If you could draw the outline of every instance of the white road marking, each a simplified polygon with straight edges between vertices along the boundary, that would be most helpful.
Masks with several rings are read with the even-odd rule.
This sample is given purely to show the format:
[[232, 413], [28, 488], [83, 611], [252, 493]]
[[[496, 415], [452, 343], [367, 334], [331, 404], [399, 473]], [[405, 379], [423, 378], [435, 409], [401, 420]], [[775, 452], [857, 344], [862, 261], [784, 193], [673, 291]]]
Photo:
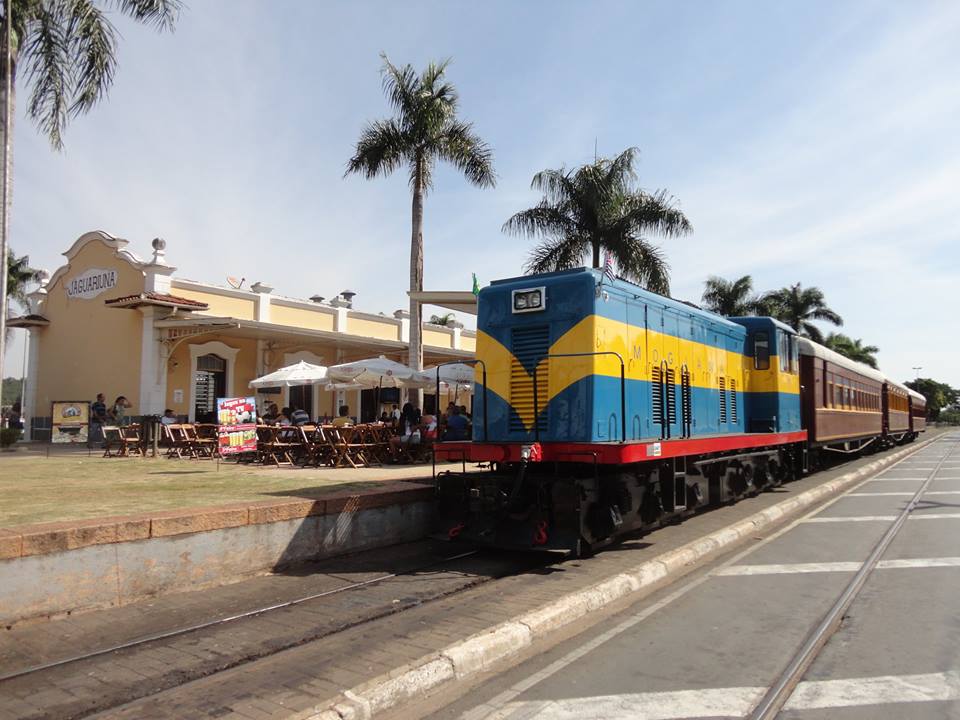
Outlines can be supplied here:
[[801, 682], [786, 704], [785, 709], [815, 709], [932, 701], [947, 701], [960, 699], [960, 672], [951, 672], [925, 674]]
[[[614, 720], [627, 717], [645, 720], [681, 720], [704, 717], [741, 718], [750, 712], [765, 692], [765, 688], [753, 687], [722, 688], [626, 694], [563, 699], [512, 702], [490, 717], [499, 719], [552, 720]], [[895, 676], [885, 676], [801, 682], [785, 705], [784, 710], [804, 710], [960, 700], [960, 672], [950, 672]]]
[[[860, 569], [862, 562], [836, 561], [834, 562], [740, 565], [733, 565], [717, 570], [713, 575], [720, 576], [741, 576], [835, 572], [854, 572]], [[895, 569], [941, 567], [960, 567], [960, 557], [945, 557], [941, 558], [924, 558], [889, 560], [881, 560], [876, 564], [876, 569]]]
[[[831, 523], [854, 522], [893, 521], [897, 519], [897, 516], [887, 515], [874, 515], [872, 516], [837, 516], [815, 517], [802, 521], [804, 523]], [[960, 513], [925, 513], [913, 512], [907, 520], [946, 519], [960, 519]]]
[[873, 482], [885, 482], [908, 481], [923, 481], [927, 478], [913, 477], [878, 477], [867, 481], [868, 483]]
[[878, 515], [874, 516], [839, 516], [817, 517], [804, 521], [806, 523], [828, 523], [851, 522], [892, 521], [896, 520], [897, 516], [887, 515]]
[[[868, 492], [848, 493], [846, 497], [870, 497], [893, 496], [912, 496], [916, 494], [915, 492], [905, 491], [901, 492], [895, 491], [893, 492]], [[923, 497], [934, 495], [960, 495], [960, 490], [950, 490], [948, 491], [928, 491], [923, 494]]]

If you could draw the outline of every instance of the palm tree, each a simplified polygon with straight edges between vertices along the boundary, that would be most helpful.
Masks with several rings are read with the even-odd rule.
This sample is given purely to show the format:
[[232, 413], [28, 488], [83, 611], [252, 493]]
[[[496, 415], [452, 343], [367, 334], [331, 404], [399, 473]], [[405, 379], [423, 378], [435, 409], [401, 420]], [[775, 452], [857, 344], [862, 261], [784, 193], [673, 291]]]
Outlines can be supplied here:
[[[474, 131], [472, 125], [457, 118], [458, 95], [456, 89], [443, 78], [450, 61], [429, 64], [418, 77], [410, 64], [398, 68], [390, 63], [385, 54], [381, 54], [383, 61], [383, 90], [395, 113], [395, 117], [370, 123], [362, 130], [354, 155], [348, 162], [345, 174], [358, 173], [369, 179], [389, 174], [402, 166], [407, 167], [412, 195], [412, 222], [410, 264], [410, 292], [420, 292], [423, 288], [423, 219], [424, 197], [432, 185], [433, 168], [438, 160], [446, 161], [462, 172], [469, 182], [479, 187], [495, 186], [495, 175], [492, 164], [492, 151]], [[418, 370], [424, 367], [421, 330], [422, 314], [421, 303], [410, 297], [410, 328], [409, 365]]]
[[650, 194], [636, 187], [634, 165], [637, 148], [629, 148], [613, 159], [601, 158], [575, 169], [544, 170], [534, 176], [530, 187], [543, 193], [544, 197], [538, 205], [515, 214], [503, 226], [504, 232], [544, 238], [532, 252], [525, 269], [529, 274], [579, 267], [585, 255], [592, 254], [592, 267], [601, 267], [601, 250], [605, 250], [616, 263], [620, 274], [656, 292], [669, 294], [669, 269], [660, 249], [646, 240], [646, 235], [674, 237], [689, 233], [693, 227], [663, 189]]
[[[181, 6], [180, 0], [115, 0], [98, 3], [94, 0], [3, 0], [3, 23], [0, 27], [0, 68], [3, 78], [0, 89], [3, 112], [0, 118], [3, 152], [3, 174], [0, 227], [0, 264], [7, 264], [12, 156], [13, 109], [18, 70], [23, 66], [25, 85], [32, 88], [26, 112], [57, 150], [63, 148], [62, 135], [69, 118], [86, 113], [103, 98], [112, 83], [116, 69], [117, 33], [104, 8], [115, 9], [138, 22], [164, 30], [172, 30]], [[0, 378], [3, 367], [7, 289], [7, 270], [3, 266], [0, 270]]]
[[25, 255], [17, 258], [11, 248], [8, 252], [7, 267], [7, 300], [14, 300], [25, 309], [28, 305], [28, 300], [26, 290], [28, 283], [40, 282], [42, 271], [29, 267], [29, 257]]
[[854, 339], [840, 333], [830, 333], [823, 342], [825, 346], [852, 360], [866, 364], [875, 369], [878, 367], [875, 355], [880, 351], [878, 347], [870, 345], [863, 345], [861, 339]]
[[455, 321], [455, 315], [452, 313], [448, 313], [443, 315], [431, 315], [431, 316], [428, 322], [432, 324], [445, 327], [454, 325]]
[[746, 275], [732, 281], [716, 276], [710, 276], [705, 282], [705, 289], [701, 300], [707, 309], [726, 317], [738, 317], [756, 314], [758, 307], [758, 299], [753, 290], [751, 275]]
[[802, 335], [818, 343], [823, 343], [822, 332], [810, 321], [815, 320], [826, 321], [838, 326], [843, 326], [843, 319], [826, 305], [823, 292], [817, 287], [802, 288], [800, 282], [790, 286], [764, 294], [758, 302], [766, 313], [789, 325]]

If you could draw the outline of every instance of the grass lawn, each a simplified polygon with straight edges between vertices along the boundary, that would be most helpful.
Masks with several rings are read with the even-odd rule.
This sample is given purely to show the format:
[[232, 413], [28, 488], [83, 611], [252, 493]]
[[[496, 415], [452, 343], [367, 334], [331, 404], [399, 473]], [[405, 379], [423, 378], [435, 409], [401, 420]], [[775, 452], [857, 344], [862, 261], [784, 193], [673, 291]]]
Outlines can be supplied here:
[[205, 460], [170, 460], [163, 458], [102, 458], [96, 453], [89, 458], [85, 453], [57, 450], [48, 458], [41, 452], [30, 451], [22, 447], [15, 453], [0, 453], [0, 528], [22, 524], [121, 515], [188, 507], [296, 497], [313, 498], [332, 491], [367, 488], [391, 481], [431, 478], [431, 465], [405, 466], [385, 466], [381, 468], [274, 468], [228, 463]]

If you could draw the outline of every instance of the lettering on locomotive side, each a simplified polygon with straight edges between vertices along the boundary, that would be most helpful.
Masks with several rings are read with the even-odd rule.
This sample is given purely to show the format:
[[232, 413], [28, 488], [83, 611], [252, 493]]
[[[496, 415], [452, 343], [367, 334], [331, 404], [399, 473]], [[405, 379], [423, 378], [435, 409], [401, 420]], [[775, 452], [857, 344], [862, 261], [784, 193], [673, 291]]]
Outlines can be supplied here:
[[632, 358], [635, 360], [641, 360], [642, 356], [642, 349], [640, 345], [634, 344], [632, 348]]

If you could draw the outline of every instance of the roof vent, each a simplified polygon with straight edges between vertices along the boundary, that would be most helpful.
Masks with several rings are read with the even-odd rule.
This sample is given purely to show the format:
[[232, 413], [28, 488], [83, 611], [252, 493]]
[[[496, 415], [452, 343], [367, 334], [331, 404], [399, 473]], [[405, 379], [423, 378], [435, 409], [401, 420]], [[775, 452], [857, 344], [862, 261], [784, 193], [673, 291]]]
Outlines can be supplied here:
[[324, 299], [325, 299], [324, 296], [320, 296], [319, 294], [315, 294], [308, 299], [313, 302], [318, 304], [323, 303]]

